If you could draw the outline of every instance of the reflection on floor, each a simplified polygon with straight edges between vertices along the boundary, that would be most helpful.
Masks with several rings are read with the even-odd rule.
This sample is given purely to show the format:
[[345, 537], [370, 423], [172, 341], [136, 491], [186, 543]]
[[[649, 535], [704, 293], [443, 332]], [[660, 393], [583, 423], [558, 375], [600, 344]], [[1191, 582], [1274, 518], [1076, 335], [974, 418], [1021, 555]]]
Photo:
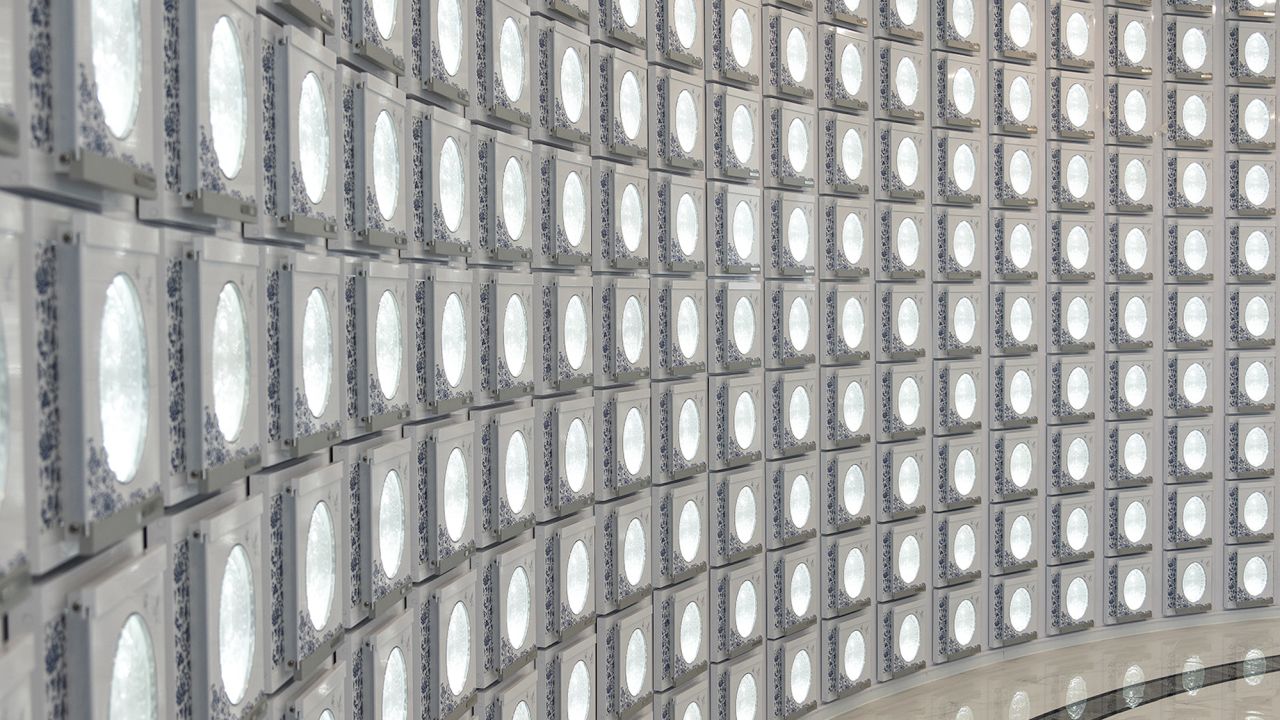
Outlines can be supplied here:
[[[864, 705], [840, 718], [909, 718], [916, 720], [1031, 720], [1043, 717], [1082, 720], [1115, 717], [1124, 720], [1170, 720], [1174, 718], [1229, 718], [1252, 720], [1280, 718], [1280, 671], [1280, 657], [1280, 637], [1280, 620], [1270, 619], [1177, 628], [1077, 645], [1003, 661], [927, 683]], [[1164, 677], [1168, 682], [1151, 682]]]

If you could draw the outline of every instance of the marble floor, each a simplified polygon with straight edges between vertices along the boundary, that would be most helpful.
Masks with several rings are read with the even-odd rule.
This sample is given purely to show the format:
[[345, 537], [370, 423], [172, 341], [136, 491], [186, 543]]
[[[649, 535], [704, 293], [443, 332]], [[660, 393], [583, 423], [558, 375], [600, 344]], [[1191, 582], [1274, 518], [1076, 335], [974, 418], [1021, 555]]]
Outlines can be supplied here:
[[1167, 720], [1175, 718], [1227, 718], [1246, 720], [1280, 719], [1280, 645], [1280, 617], [1271, 615], [1239, 622], [1176, 627], [1075, 645], [1002, 660], [922, 684], [829, 716], [835, 718], [873, 718], [927, 720], [1097, 720], [1104, 717], [1128, 720]]

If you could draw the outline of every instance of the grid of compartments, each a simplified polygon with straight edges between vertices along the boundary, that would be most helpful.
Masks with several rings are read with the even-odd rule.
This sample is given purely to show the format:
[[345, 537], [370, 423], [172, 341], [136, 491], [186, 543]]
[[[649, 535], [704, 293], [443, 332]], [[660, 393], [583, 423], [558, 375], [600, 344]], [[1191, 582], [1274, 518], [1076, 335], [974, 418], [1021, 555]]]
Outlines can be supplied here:
[[0, 87], [0, 469], [1, 702], [20, 717], [407, 718], [777, 718], [852, 708], [894, 679], [1091, 628], [1272, 605], [1274, 592], [1276, 32], [1274, 0], [1183, 1], [969, 0], [326, 0], [33, 0], [13, 4], [1, 43], [13, 58]]

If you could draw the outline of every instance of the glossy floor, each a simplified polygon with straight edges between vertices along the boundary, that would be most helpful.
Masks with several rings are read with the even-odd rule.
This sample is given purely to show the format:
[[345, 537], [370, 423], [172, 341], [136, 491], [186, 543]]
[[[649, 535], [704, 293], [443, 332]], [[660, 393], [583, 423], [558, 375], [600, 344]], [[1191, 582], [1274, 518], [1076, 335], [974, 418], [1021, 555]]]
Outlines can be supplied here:
[[1233, 718], [1243, 720], [1280, 719], [1280, 616], [1268, 613], [1240, 622], [1179, 626], [1034, 653], [999, 661], [913, 687], [832, 716], [840, 718], [910, 718], [914, 720], [1032, 720], [1036, 719], [1095, 720], [1114, 717], [1124, 720], [1163, 720], [1175, 718]]

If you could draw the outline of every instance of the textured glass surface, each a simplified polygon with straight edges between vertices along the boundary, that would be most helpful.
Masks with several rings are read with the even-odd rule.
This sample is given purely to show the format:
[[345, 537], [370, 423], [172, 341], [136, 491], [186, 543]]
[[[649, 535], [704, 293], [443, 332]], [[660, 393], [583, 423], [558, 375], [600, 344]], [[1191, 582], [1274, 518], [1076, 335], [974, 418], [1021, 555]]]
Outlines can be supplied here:
[[958, 265], [962, 268], [970, 268], [976, 258], [977, 246], [977, 239], [973, 224], [967, 220], [961, 220], [956, 225], [952, 237], [952, 254]]
[[735, 630], [740, 637], [747, 637], [751, 634], [755, 627], [757, 611], [757, 594], [755, 586], [750, 580], [746, 580], [738, 587], [734, 601], [734, 616]]
[[914, 24], [918, 14], [918, 0], [895, 0], [894, 5], [898, 16], [904, 25], [910, 25]]
[[959, 189], [966, 192], [972, 188], [976, 179], [977, 165], [977, 160], [970, 145], [966, 144], [961, 144], [956, 147], [951, 163], [953, 176]]
[[637, 139], [645, 110], [643, 91], [635, 73], [629, 70], [624, 73], [619, 86], [618, 114], [623, 131], [627, 138], [633, 141]]
[[159, 704], [156, 660], [151, 636], [145, 621], [140, 614], [134, 613], [127, 617], [117, 637], [112, 661], [107, 713], [108, 720], [156, 720], [159, 716]]
[[141, 50], [142, 42], [141, 12], [138, 0], [90, 0], [90, 39], [93, 80], [96, 84], [96, 99], [101, 107], [103, 121], [114, 136], [123, 139], [130, 135], [134, 127], [138, 112], [142, 86]]
[[336, 538], [331, 514], [325, 501], [319, 501], [313, 508], [307, 530], [304, 560], [304, 579], [307, 615], [312, 627], [317, 630], [323, 629], [328, 622], [336, 581]]
[[402, 477], [396, 470], [391, 469], [384, 478], [377, 507], [378, 517], [377, 529], [379, 558], [384, 576], [388, 578], [394, 577], [400, 568], [406, 536], [406, 510]]
[[914, 345], [919, 336], [920, 326], [920, 316], [919, 307], [913, 298], [908, 297], [903, 299], [898, 308], [897, 315], [897, 331], [900, 339], [906, 346]]
[[1269, 455], [1270, 440], [1266, 430], [1261, 427], [1254, 427], [1247, 431], [1244, 442], [1244, 453], [1245, 461], [1254, 468], [1261, 468]]
[[248, 395], [250, 379], [250, 342], [247, 317], [239, 288], [229, 281], [221, 289], [214, 312], [211, 345], [211, 376], [214, 414], [219, 430], [228, 442], [236, 442], [242, 429], [248, 405]]
[[645, 334], [645, 316], [638, 296], [632, 295], [627, 298], [623, 308], [621, 335], [623, 352], [628, 361], [632, 363], [638, 362], [643, 351]]
[[570, 123], [577, 123], [581, 118], [585, 108], [587, 92], [586, 87], [586, 78], [582, 61], [576, 48], [572, 47], [567, 47], [562, 54], [559, 71], [560, 97], [566, 116]]
[[786, 136], [787, 159], [793, 170], [798, 173], [803, 173], [807, 165], [810, 147], [810, 143], [806, 126], [800, 118], [793, 118], [788, 126]]
[[1028, 6], [1023, 2], [1014, 2], [1008, 12], [1008, 31], [1009, 39], [1019, 48], [1025, 48], [1031, 40], [1033, 25], [1032, 15]]
[[232, 705], [237, 705], [245, 698], [254, 665], [256, 638], [256, 607], [254, 574], [249, 555], [243, 545], [236, 544], [230, 551], [223, 568], [218, 600], [218, 631], [217, 652], [219, 664], [219, 678], [224, 692]]
[[648, 663], [647, 646], [643, 633], [640, 629], [634, 629], [627, 642], [624, 664], [624, 675], [627, 693], [633, 696], [639, 696], [643, 688]]
[[851, 681], [858, 681], [861, 677], [864, 669], [866, 657], [866, 641], [861, 631], [855, 629], [848, 637], [845, 642], [843, 654], [843, 667], [846, 678]]
[[461, 449], [455, 447], [449, 454], [445, 470], [443, 496], [445, 529], [450, 539], [456, 542], [461, 539], [467, 526], [467, 519], [470, 506], [470, 483], [468, 463]]
[[369, 0], [376, 29], [382, 39], [386, 40], [391, 38], [396, 22], [396, 16], [398, 8], [398, 0]]
[[738, 104], [734, 110], [731, 121], [731, 130], [730, 143], [735, 157], [740, 163], [745, 164], [749, 162], [754, 148], [754, 121], [750, 111], [745, 104]]
[[1124, 27], [1122, 47], [1125, 57], [1131, 64], [1139, 64], [1144, 59], [1147, 49], [1147, 37], [1145, 26], [1137, 20], [1131, 20]]
[[502, 177], [501, 202], [502, 220], [510, 237], [517, 240], [522, 237], [527, 217], [527, 187], [523, 165], [514, 157], [510, 157], [505, 164]]
[[1192, 562], [1187, 565], [1183, 571], [1181, 581], [1182, 593], [1188, 602], [1195, 603], [1199, 602], [1203, 597], [1207, 588], [1207, 576], [1204, 566], [1198, 562]]
[[1187, 97], [1182, 106], [1182, 123], [1185, 130], [1194, 137], [1199, 137], [1206, 129], [1208, 121], [1208, 109], [1202, 97], [1196, 93]]
[[757, 505], [754, 491], [749, 487], [743, 486], [738, 491], [735, 497], [734, 510], [734, 534], [741, 543], [745, 544], [750, 542], [754, 535], [757, 513]]
[[903, 264], [909, 266], [915, 265], [919, 257], [920, 245], [920, 235], [917, 223], [913, 219], [906, 217], [898, 225], [895, 237], [895, 243], [898, 255]]
[[1270, 317], [1269, 308], [1265, 299], [1261, 296], [1255, 295], [1248, 300], [1245, 307], [1245, 327], [1250, 334], [1256, 337], [1262, 336], [1266, 331], [1269, 325]]
[[861, 345], [865, 328], [865, 316], [861, 302], [856, 298], [850, 297], [844, 303], [840, 314], [841, 330], [841, 336], [844, 342], [849, 348], [856, 349]]
[[451, 387], [457, 387], [461, 381], [467, 358], [467, 319], [460, 296], [456, 293], [451, 293], [445, 301], [440, 329], [440, 340], [442, 352], [441, 362], [446, 380]]
[[1009, 548], [1015, 559], [1022, 560], [1029, 555], [1032, 545], [1032, 528], [1029, 518], [1025, 515], [1018, 515], [1011, 524], [1009, 535]]
[[678, 421], [678, 446], [682, 457], [687, 461], [693, 461], [700, 446], [701, 422], [697, 404], [691, 399], [687, 399], [681, 406]]
[[1208, 376], [1204, 366], [1199, 363], [1191, 363], [1185, 369], [1181, 382], [1183, 395], [1191, 404], [1198, 404], [1206, 397], [1208, 388]]
[[906, 535], [899, 545], [896, 566], [896, 572], [903, 581], [908, 584], [914, 582], [919, 573], [921, 560], [921, 549], [915, 535]]
[[1271, 127], [1271, 113], [1265, 101], [1259, 98], [1253, 98], [1246, 106], [1243, 113], [1242, 126], [1251, 140], [1258, 141], [1264, 139]]
[[1010, 478], [1014, 485], [1020, 488], [1025, 487], [1030, 480], [1034, 465], [1033, 459], [1030, 447], [1027, 443], [1019, 442], [1013, 448], [1010, 454], [1009, 469]]
[[976, 558], [977, 546], [976, 535], [971, 525], [965, 523], [957, 530], [954, 543], [953, 555], [956, 565], [963, 571], [967, 571], [973, 564]]
[[[1191, 204], [1199, 204], [1206, 197], [1208, 189], [1208, 176], [1205, 168], [1201, 162], [1191, 162], [1186, 165], [1183, 171], [1182, 180], [1183, 193]], [[1192, 266], [1193, 270], [1197, 268]]]
[[574, 418], [570, 423], [565, 438], [565, 448], [564, 471], [568, 485], [573, 492], [581, 492], [587, 480], [590, 462], [590, 446], [585, 423], [579, 418]]
[[789, 341], [795, 351], [800, 352], [807, 348], [810, 332], [810, 319], [808, 306], [803, 297], [796, 297], [791, 302], [789, 306], [787, 328], [787, 333]]
[[[1083, 128], [1088, 121], [1090, 105], [1090, 100], [1087, 90], [1080, 83], [1072, 83], [1067, 90], [1066, 99], [1066, 113], [1068, 121], [1076, 128]], [[1077, 14], [1072, 17], [1079, 17]]]
[[627, 413], [623, 425], [622, 433], [623, 455], [624, 465], [629, 473], [636, 475], [642, 467], [646, 449], [644, 421], [638, 408], [632, 407]]
[[[148, 430], [150, 385], [148, 364], [146, 323], [137, 291], [131, 278], [123, 273], [115, 276], [107, 287], [102, 307], [98, 354], [98, 414], [107, 466], [118, 482], [127, 483], [133, 480], [140, 467]], [[3, 454], [0, 458], [7, 458], [8, 410], [8, 392], [3, 394], [4, 413]], [[0, 376], [4, 376], [7, 385], [8, 366], [0, 365]], [[6, 471], [6, 464], [0, 464], [0, 472]]]
[[[1083, 226], [1075, 225], [1068, 232], [1065, 243], [1066, 255], [1068, 262], [1074, 269], [1079, 270], [1083, 269], [1088, 260], [1090, 247], [1089, 235]], [[1145, 174], [1143, 180], [1145, 183]]]
[[445, 72], [450, 76], [456, 76], [460, 68], [463, 50], [463, 26], [461, 0], [436, 0], [436, 24], [435, 28], [436, 44]]
[[677, 313], [677, 346], [681, 355], [687, 360], [691, 360], [698, 349], [701, 326], [700, 315], [695, 301], [692, 296], [685, 296], [680, 301]]
[[697, 505], [692, 499], [682, 505], [678, 520], [678, 544], [681, 557], [687, 562], [693, 562], [697, 555], [700, 545], [702, 533], [701, 524], [701, 513]]
[[843, 394], [841, 406], [842, 410], [842, 421], [848, 431], [856, 432], [861, 428], [865, 413], [865, 399], [861, 384], [857, 382], [850, 382], [846, 387]]
[[1126, 194], [1133, 200], [1139, 201], [1144, 198], [1147, 188], [1147, 172], [1146, 167], [1139, 159], [1132, 159], [1125, 165], [1124, 176], [1124, 185]]
[[854, 547], [845, 557], [842, 566], [843, 589], [848, 596], [855, 599], [860, 597], [864, 588], [866, 571], [866, 561], [861, 549]]
[[577, 540], [571, 547], [566, 565], [565, 582], [567, 602], [570, 610], [575, 614], [581, 613], [585, 606], [591, 586], [591, 568], [588, 549], [582, 540]]
[[1134, 568], [1127, 573], [1123, 585], [1123, 601], [1130, 611], [1137, 611], [1142, 607], [1145, 601], [1147, 592], [1147, 583], [1145, 575], [1140, 569]]
[[379, 113], [374, 125], [372, 158], [374, 194], [378, 204], [378, 212], [384, 220], [392, 219], [398, 206], [400, 187], [400, 151], [396, 128], [390, 114], [384, 110]]
[[1260, 164], [1253, 164], [1245, 173], [1245, 194], [1247, 199], [1255, 205], [1262, 205], [1270, 195], [1271, 183], [1269, 175], [1264, 167]]
[[758, 691], [756, 682], [752, 673], [748, 673], [740, 680], [735, 697], [734, 716], [735, 720], [755, 720], [758, 701]]
[[503, 22], [499, 38], [498, 77], [509, 100], [516, 103], [523, 96], [526, 70], [526, 57], [523, 34], [513, 17], [507, 17]]
[[919, 416], [921, 397], [918, 383], [912, 378], [906, 378], [899, 387], [897, 402], [897, 410], [899, 417], [905, 425], [912, 425]]
[[1066, 469], [1071, 478], [1076, 481], [1083, 480], [1086, 476], [1090, 460], [1090, 450], [1088, 442], [1081, 437], [1077, 437], [1071, 441], [1067, 448], [1066, 459]]
[[863, 148], [860, 136], [856, 130], [849, 129], [844, 132], [841, 141], [841, 166], [847, 176], [851, 179], [858, 179], [862, 173], [863, 159]]
[[744, 296], [739, 298], [735, 304], [733, 316], [733, 338], [735, 346], [739, 352], [745, 354], [749, 353], [754, 343], [755, 329], [755, 320], [754, 309], [750, 299]]
[[1137, 296], [1132, 296], [1126, 302], [1123, 315], [1124, 331], [1132, 338], [1141, 338], [1145, 333], [1148, 321], [1146, 304], [1144, 300]]
[[1246, 562], [1242, 574], [1242, 584], [1245, 591], [1251, 596], [1255, 597], [1260, 595], [1267, 589], [1269, 572], [1266, 561], [1260, 556], [1253, 556]]
[[[1009, 258], [1018, 269], [1025, 269], [1032, 259], [1033, 242], [1029, 228], [1023, 222], [1015, 225], [1009, 236], [1008, 245]], [[1028, 164], [1028, 171], [1031, 166]]]
[[729, 46], [734, 62], [740, 67], [744, 68], [748, 67], [753, 55], [754, 47], [754, 34], [750, 19], [745, 10], [737, 7], [732, 16], [730, 22]]
[[687, 153], [694, 151], [696, 144], [698, 132], [698, 110], [692, 93], [686, 89], [680, 91], [676, 101], [675, 116], [676, 137], [681, 149]]
[[624, 574], [628, 582], [632, 585], [638, 585], [643, 575], [647, 559], [647, 541], [644, 527], [638, 518], [633, 518], [628, 525], [623, 539], [623, 564]]
[[503, 356], [508, 372], [514, 377], [519, 377], [523, 372], [527, 359], [529, 337], [529, 321], [524, 301], [519, 294], [513, 293], [508, 298], [504, 309], [502, 338]]
[[1078, 12], [1070, 14], [1066, 23], [1066, 45], [1068, 50], [1077, 57], [1084, 57], [1089, 48], [1089, 24], [1083, 14]]
[[692, 194], [686, 192], [681, 195], [676, 210], [675, 236], [679, 250], [685, 257], [692, 257], [697, 250], [700, 230], [698, 205]]
[[1130, 474], [1139, 475], [1145, 468], [1148, 457], [1148, 450], [1145, 438], [1140, 433], [1134, 432], [1126, 438], [1123, 449], [1123, 464]]
[[694, 0], [675, 0], [673, 12], [673, 23], [676, 37], [680, 45], [687, 50], [693, 49], [697, 37], [698, 3]]
[[375, 321], [375, 374], [382, 395], [388, 400], [394, 398], [397, 392], [402, 367], [403, 333], [399, 304], [391, 291], [387, 290], [380, 296]]
[[1009, 178], [1012, 189], [1019, 195], [1025, 195], [1031, 188], [1033, 169], [1030, 155], [1024, 150], [1019, 149], [1013, 153], [1009, 163]]
[[523, 511], [528, 495], [530, 475], [528, 443], [522, 431], [514, 431], [508, 440], [505, 458], [504, 484], [506, 501], [512, 513], [519, 513]]
[[1199, 430], [1191, 430], [1184, 439], [1182, 451], [1184, 464], [1192, 471], [1197, 471], [1203, 466], [1207, 459], [1208, 445], [1206, 436]]
[[1076, 340], [1084, 339], [1089, 330], [1090, 318], [1090, 312], [1088, 304], [1082, 296], [1077, 295], [1069, 301], [1066, 313], [1066, 328], [1071, 337]]
[[460, 226], [465, 208], [465, 166], [457, 141], [452, 137], [446, 137], [441, 145], [438, 169], [438, 193], [441, 213], [446, 227], [450, 232], [457, 232]]
[[1088, 192], [1090, 181], [1090, 170], [1087, 162], [1082, 155], [1072, 155], [1067, 164], [1066, 175], [1066, 181], [1067, 189], [1073, 198], [1080, 199]]
[[320, 288], [313, 288], [308, 295], [304, 309], [302, 333], [302, 390], [309, 410], [314, 417], [320, 417], [327, 407], [331, 382], [333, 361], [332, 332], [327, 300]]
[[318, 203], [324, 196], [328, 181], [331, 146], [327, 105], [324, 92], [316, 75], [309, 72], [303, 79], [300, 92], [298, 112], [298, 151], [300, 172], [305, 193], [311, 203]]
[[968, 343], [973, 337], [976, 330], [977, 312], [973, 302], [967, 297], [962, 297], [957, 301], [953, 317], [953, 330], [958, 340], [963, 343]]
[[584, 661], [580, 660], [574, 665], [570, 674], [566, 691], [567, 704], [566, 711], [567, 720], [587, 720], [591, 710], [592, 680], [589, 669]]
[[1243, 249], [1243, 257], [1250, 270], [1257, 272], [1263, 271], [1269, 261], [1270, 253], [1270, 243], [1266, 234], [1259, 230], [1255, 230], [1246, 237]]
[[456, 695], [463, 692], [469, 674], [471, 657], [471, 623], [470, 616], [463, 602], [457, 602], [453, 606], [448, 623], [445, 645], [445, 675], [450, 692]]
[[918, 498], [921, 485], [921, 472], [918, 461], [912, 456], [907, 455], [900, 464], [896, 481], [897, 492], [902, 501], [908, 505], [914, 503]]
[[957, 453], [952, 469], [953, 483], [957, 491], [964, 496], [972, 492], [976, 485], [977, 477], [977, 463], [974, 453], [970, 449], [966, 448]]
[[528, 574], [522, 565], [514, 569], [508, 583], [506, 596], [504, 601], [507, 639], [513, 648], [522, 649], [528, 636], [532, 611], [532, 587]]
[[1022, 75], [1016, 75], [1010, 84], [1008, 94], [1008, 109], [1018, 123], [1026, 122], [1030, 116], [1032, 109], [1032, 93], [1030, 82]]
[[1268, 66], [1270, 57], [1270, 45], [1265, 35], [1260, 32], [1252, 32], [1247, 37], [1244, 44], [1243, 52], [1245, 63], [1248, 69], [1256, 74], [1262, 74]]
[[696, 602], [689, 602], [685, 606], [681, 614], [679, 630], [679, 648], [682, 659], [688, 664], [694, 663], [697, 659], [700, 652], [703, 628], [702, 613]]
[[1069, 374], [1067, 382], [1067, 400], [1072, 409], [1079, 411], [1084, 409], [1090, 394], [1090, 381], [1087, 371], [1080, 367], [1075, 367]]
[[973, 416], [977, 405], [977, 389], [975, 381], [971, 373], [962, 373], [957, 380], [955, 385], [954, 406], [957, 413], [962, 419], [967, 419]]
[[757, 230], [756, 228], [754, 213], [749, 203], [745, 201], [739, 201], [735, 207], [733, 221], [733, 235], [732, 240], [734, 249], [740, 259], [746, 260], [752, 257]]
[[1180, 47], [1183, 60], [1191, 70], [1199, 70], [1204, 64], [1207, 58], [1208, 43], [1204, 33], [1201, 29], [1193, 27], [1186, 30], [1181, 39]]
[[1008, 608], [1008, 620], [1013, 629], [1018, 632], [1023, 632], [1030, 624], [1032, 616], [1032, 601], [1030, 593], [1026, 588], [1018, 587], [1011, 595]]
[[899, 625], [898, 638], [898, 652], [904, 661], [913, 662], [919, 652], [921, 641], [921, 629], [918, 617], [914, 614], [907, 614]]
[[[1134, 227], [1126, 233], [1123, 244], [1123, 253], [1124, 261], [1132, 270], [1141, 270], [1145, 264], [1148, 251], [1148, 243], [1145, 233], [1139, 228]], [[1145, 324], [1145, 303], [1141, 303], [1142, 313]], [[1126, 316], [1128, 312], [1128, 305], [1126, 305]]]
[[1126, 506], [1123, 517], [1123, 531], [1127, 540], [1132, 543], [1140, 542], [1145, 534], [1147, 522], [1147, 516], [1145, 508], [1141, 502], [1133, 501]]
[[735, 401], [733, 424], [733, 431], [736, 444], [744, 450], [750, 447], [754, 439], [756, 420], [756, 412], [754, 400], [750, 393], [743, 391], [737, 397]]
[[1089, 595], [1089, 588], [1086, 580], [1080, 577], [1075, 577], [1068, 585], [1066, 595], [1066, 610], [1069, 617], [1075, 621], [1082, 620], [1088, 609]]
[[790, 694], [795, 703], [801, 704], [807, 701], [809, 694], [813, 672], [812, 663], [809, 653], [805, 650], [800, 650], [792, 659], [790, 670]]
[[1088, 542], [1090, 521], [1087, 512], [1082, 508], [1077, 507], [1069, 513], [1066, 525], [1066, 540], [1071, 549], [1078, 551], [1082, 550]]
[[789, 587], [789, 602], [791, 611], [802, 618], [808, 611], [812, 595], [812, 578], [808, 563], [801, 562], [796, 565], [791, 573]]
[[571, 171], [566, 175], [561, 196], [561, 217], [563, 228], [570, 246], [576, 248], [580, 246], [585, 236], [586, 231], [587, 207], [586, 192], [580, 176], [577, 172]]
[[813, 500], [809, 480], [805, 475], [799, 474], [793, 479], [789, 496], [788, 512], [791, 523], [797, 528], [804, 529], [809, 519]]
[[972, 601], [966, 599], [957, 604], [952, 623], [953, 636], [960, 645], [968, 645], [972, 640], [976, 632], [976, 610]]
[[645, 209], [638, 187], [633, 183], [628, 183], [622, 193], [618, 217], [619, 233], [626, 249], [633, 253], [637, 251], [643, 238]]
[[897, 146], [895, 164], [897, 174], [904, 185], [911, 186], [917, 181], [919, 170], [919, 156], [915, 143], [909, 138], [904, 137]]
[[845, 46], [841, 54], [840, 65], [840, 78], [844, 89], [850, 96], [856, 96], [861, 88], [863, 77], [863, 63], [861, 55], [857, 47], [853, 43]]
[[1032, 308], [1030, 303], [1025, 297], [1017, 297], [1010, 308], [1009, 321], [1010, 332], [1016, 341], [1025, 342], [1030, 336], [1033, 324]]
[[844, 476], [842, 496], [846, 511], [853, 515], [860, 514], [865, 498], [865, 477], [860, 465], [854, 464], [849, 467]]
[[1145, 126], [1148, 115], [1146, 97], [1138, 90], [1134, 89], [1128, 91], [1125, 96], [1122, 110], [1124, 123], [1131, 133], [1140, 133]]
[[792, 390], [788, 406], [788, 426], [793, 436], [798, 440], [803, 440], [807, 437], [807, 433], [812, 419], [810, 398], [808, 393], [803, 386], [797, 386]]
[[1208, 519], [1207, 506], [1200, 496], [1191, 496], [1183, 506], [1180, 514], [1182, 527], [1191, 537], [1198, 537], [1206, 530]]
[[641, 9], [641, 0], [619, 0], [618, 6], [621, 10], [621, 18], [628, 27], [634, 27], [639, 21]]
[[1008, 392], [1010, 407], [1019, 415], [1025, 414], [1030, 408], [1033, 397], [1033, 386], [1029, 373], [1024, 370], [1017, 370], [1010, 381]]
[[235, 25], [228, 16], [222, 16], [215, 22], [210, 41], [208, 68], [208, 94], [210, 131], [214, 153], [221, 171], [227, 178], [234, 178], [239, 174], [248, 135], [248, 104], [243, 57]]
[[794, 26], [788, 33], [785, 43], [785, 54], [787, 71], [796, 83], [803, 84], [806, 79], [809, 56], [806, 38], [802, 30]]
[[566, 357], [571, 368], [575, 370], [581, 368], [585, 359], [588, 346], [590, 329], [587, 318], [586, 307], [580, 295], [574, 294], [567, 303], [564, 314], [563, 340]]

